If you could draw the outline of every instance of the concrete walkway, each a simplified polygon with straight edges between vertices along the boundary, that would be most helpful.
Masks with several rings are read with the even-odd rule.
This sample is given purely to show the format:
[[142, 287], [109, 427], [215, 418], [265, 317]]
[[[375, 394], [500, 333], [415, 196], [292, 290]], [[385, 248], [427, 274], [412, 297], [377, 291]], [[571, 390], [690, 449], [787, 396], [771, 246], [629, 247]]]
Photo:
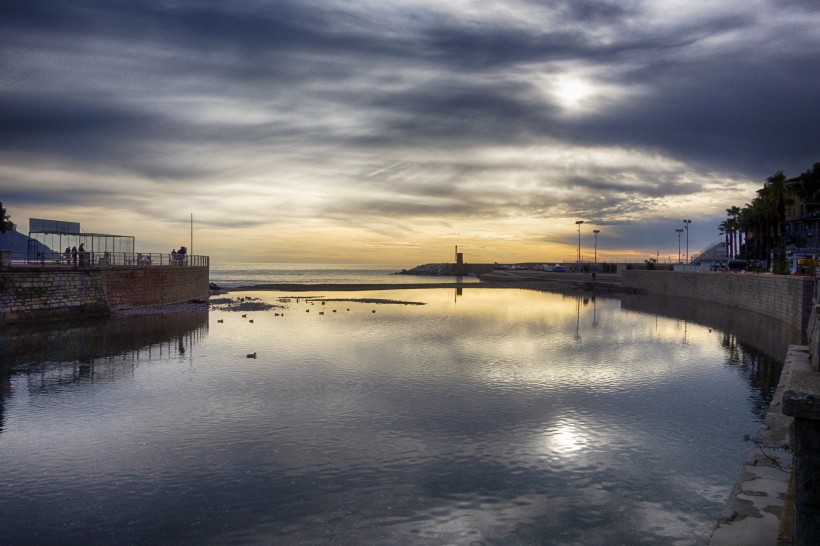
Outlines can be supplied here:
[[787, 495], [792, 467], [791, 453], [785, 448], [789, 443], [789, 429], [792, 419], [782, 413], [782, 394], [791, 372], [809, 369], [809, 355], [807, 346], [791, 345], [788, 350], [779, 382], [766, 416], [757, 434], [754, 447], [745, 462], [738, 480], [722, 512], [709, 542], [709, 546], [771, 546], [792, 544], [788, 532], [792, 509]]

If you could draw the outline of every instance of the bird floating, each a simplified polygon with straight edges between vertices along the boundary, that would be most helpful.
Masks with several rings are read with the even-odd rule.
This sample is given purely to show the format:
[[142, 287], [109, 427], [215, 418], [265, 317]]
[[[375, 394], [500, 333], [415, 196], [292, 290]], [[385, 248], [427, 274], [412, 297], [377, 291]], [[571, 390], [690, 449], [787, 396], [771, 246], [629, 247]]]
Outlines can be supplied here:
[[247, 358], [251, 358], [255, 359], [257, 358], [257, 354], [255, 351], [254, 353], [248, 354], [246, 356]]

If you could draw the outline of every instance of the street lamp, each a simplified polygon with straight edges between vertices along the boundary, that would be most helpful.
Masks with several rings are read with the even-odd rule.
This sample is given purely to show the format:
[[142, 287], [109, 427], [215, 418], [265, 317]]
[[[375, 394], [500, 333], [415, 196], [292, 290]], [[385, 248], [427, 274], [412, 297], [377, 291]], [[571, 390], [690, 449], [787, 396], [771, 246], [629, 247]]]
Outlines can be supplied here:
[[681, 235], [684, 230], [685, 229], [680, 228], [675, 230], [677, 232], [679, 240], [679, 250], [678, 263], [682, 262], [681, 261]]
[[578, 227], [578, 253], [577, 257], [578, 267], [578, 272], [581, 273], [581, 235], [580, 228], [584, 221], [580, 220], [575, 222]]
[[597, 264], [597, 238], [600, 231], [599, 229], [595, 229], [594, 231], [593, 229], [595, 243], [594, 244], [594, 263]]
[[683, 221], [685, 225], [686, 235], [686, 259], [687, 265], [689, 262], [689, 236], [688, 232], [689, 224], [691, 224], [692, 220], [690, 220], [684, 219]]

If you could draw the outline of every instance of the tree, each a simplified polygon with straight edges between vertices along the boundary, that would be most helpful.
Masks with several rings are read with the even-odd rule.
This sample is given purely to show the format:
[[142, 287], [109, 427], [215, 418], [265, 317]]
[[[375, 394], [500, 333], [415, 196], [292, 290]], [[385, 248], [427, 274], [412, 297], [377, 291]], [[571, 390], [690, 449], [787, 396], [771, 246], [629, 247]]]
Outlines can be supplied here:
[[723, 220], [719, 225], [719, 231], [721, 235], [724, 235], [725, 239], [725, 243], [727, 252], [727, 256], [731, 258], [733, 256], [732, 252], [731, 239], [731, 226], [729, 220]]
[[10, 216], [7, 213], [1, 202], [0, 203], [0, 233], [4, 233], [9, 230], [13, 230], [16, 229], [16, 225], [10, 220]]
[[766, 217], [766, 234], [768, 241], [768, 249], [775, 252], [772, 258], [776, 261], [785, 261], [785, 248], [782, 235], [785, 218], [785, 206], [787, 202], [785, 182], [786, 178], [781, 170], [766, 179], [763, 189], [758, 191]]
[[739, 218], [741, 211], [740, 207], [734, 206], [726, 210], [728, 219], [725, 226], [728, 230], [727, 247], [728, 256], [731, 258], [736, 257], [739, 251], [740, 243], [740, 235], [738, 231], [739, 227]]
[[812, 169], [803, 173], [794, 179], [790, 180], [792, 188], [799, 198], [804, 200], [809, 199], [813, 201], [814, 196], [820, 189], [820, 162], [814, 164]]

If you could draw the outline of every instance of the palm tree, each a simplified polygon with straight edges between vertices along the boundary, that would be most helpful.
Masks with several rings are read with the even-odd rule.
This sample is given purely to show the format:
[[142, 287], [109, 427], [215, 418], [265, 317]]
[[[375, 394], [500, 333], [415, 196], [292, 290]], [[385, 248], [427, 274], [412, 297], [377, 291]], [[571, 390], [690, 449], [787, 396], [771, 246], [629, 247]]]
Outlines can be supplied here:
[[773, 252], [774, 261], [783, 261], [785, 257], [785, 249], [783, 244], [782, 229], [785, 218], [786, 192], [786, 178], [781, 170], [766, 179], [763, 189], [757, 191], [763, 202], [763, 208], [766, 214], [767, 234], [769, 241], [769, 250]]
[[764, 210], [762, 198], [756, 197], [751, 204], [746, 204], [740, 215], [739, 222], [739, 229], [744, 233], [745, 245], [743, 249], [743, 257], [748, 260], [766, 260], [768, 267], [769, 257], [766, 222], [766, 214]]
[[751, 203], [747, 203], [742, 209], [736, 206], [726, 209], [727, 217], [719, 226], [719, 230], [726, 238], [728, 252], [730, 257], [739, 256], [748, 260], [765, 260], [769, 269], [772, 265], [772, 261], [779, 264], [785, 260], [785, 236], [786, 206], [793, 203], [796, 198], [806, 206], [806, 212], [812, 219], [811, 231], [817, 233], [820, 227], [820, 163], [815, 163], [812, 169], [791, 180], [787, 180], [783, 172], [779, 171], [768, 178]]
[[748, 240], [752, 216], [749, 203], [740, 212], [738, 216], [736, 229], [737, 228], [739, 240], [738, 249], [738, 253], [741, 258], [748, 259], [751, 251]]
[[723, 220], [719, 225], [719, 233], [725, 237], [725, 241], [727, 252], [727, 257], [732, 258], [731, 240], [730, 236], [731, 228], [729, 220]]
[[738, 228], [738, 220], [741, 210], [738, 206], [733, 206], [726, 210], [727, 216], [729, 217], [727, 225], [729, 228], [729, 243], [728, 247], [729, 251], [729, 257], [731, 258], [736, 256], [739, 250], [739, 241], [737, 240], [738, 234], [737, 232]]

